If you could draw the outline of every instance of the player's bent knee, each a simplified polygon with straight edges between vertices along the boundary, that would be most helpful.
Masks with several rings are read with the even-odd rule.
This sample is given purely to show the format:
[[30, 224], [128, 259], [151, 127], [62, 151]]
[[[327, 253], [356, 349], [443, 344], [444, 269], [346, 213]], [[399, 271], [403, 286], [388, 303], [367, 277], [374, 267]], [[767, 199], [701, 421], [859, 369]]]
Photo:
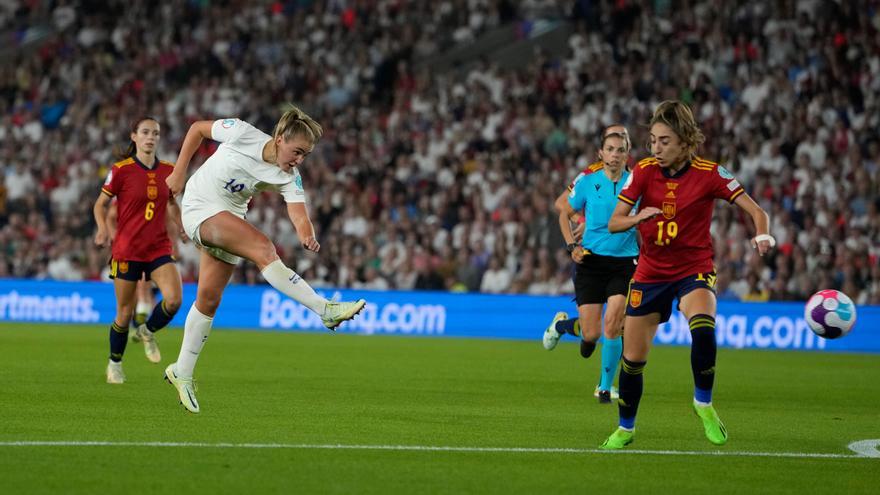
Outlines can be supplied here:
[[213, 315], [216, 311], [221, 301], [222, 293], [208, 292], [199, 292], [197, 296], [196, 306], [199, 311], [207, 315]]
[[131, 320], [134, 313], [134, 309], [133, 306], [126, 306], [122, 307], [117, 307], [117, 322], [121, 321], [125, 322], [129, 322]]
[[252, 261], [261, 269], [270, 264], [279, 258], [274, 244], [267, 240], [259, 246], [254, 255], [256, 257]]
[[619, 318], [604, 318], [604, 333], [605, 337], [610, 338], [615, 338], [623, 334], [623, 320]]
[[177, 313], [180, 308], [181, 304], [181, 298], [179, 294], [175, 294], [164, 298], [164, 307], [167, 312], [173, 315]]
[[594, 342], [598, 340], [602, 332], [601, 328], [597, 327], [592, 327], [584, 326], [581, 322], [582, 335], [582, 339], [586, 341]]

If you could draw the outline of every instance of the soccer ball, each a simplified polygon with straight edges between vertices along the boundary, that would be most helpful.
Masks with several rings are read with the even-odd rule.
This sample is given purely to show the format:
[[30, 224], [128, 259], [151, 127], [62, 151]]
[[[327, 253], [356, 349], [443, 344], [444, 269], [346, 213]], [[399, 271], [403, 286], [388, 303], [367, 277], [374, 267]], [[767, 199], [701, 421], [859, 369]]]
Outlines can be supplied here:
[[811, 296], [806, 305], [804, 317], [811, 330], [819, 336], [828, 339], [836, 339], [846, 335], [851, 331], [856, 320], [856, 309], [854, 304], [848, 296], [840, 291], [828, 289], [820, 291]]

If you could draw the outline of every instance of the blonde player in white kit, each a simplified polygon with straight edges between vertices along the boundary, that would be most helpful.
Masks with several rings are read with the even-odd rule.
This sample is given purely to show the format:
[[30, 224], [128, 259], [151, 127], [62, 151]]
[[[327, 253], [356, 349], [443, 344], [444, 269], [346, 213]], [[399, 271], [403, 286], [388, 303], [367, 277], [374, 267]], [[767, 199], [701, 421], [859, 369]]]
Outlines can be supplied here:
[[[176, 195], [187, 185], [182, 204], [182, 221], [187, 234], [201, 249], [197, 297], [186, 318], [183, 342], [177, 362], [166, 367], [165, 378], [177, 388], [180, 401], [189, 412], [198, 413], [200, 409], [195, 396], [192, 377], [196, 361], [207, 338], [224, 290], [238, 262], [245, 258], [255, 263], [264, 277], [273, 287], [320, 315], [325, 326], [331, 330], [363, 310], [366, 301], [334, 302], [321, 297], [295, 272], [283, 264], [269, 238], [244, 219], [249, 201], [255, 193], [266, 190], [279, 191], [285, 199], [288, 213], [303, 247], [316, 253], [320, 248], [305, 203], [305, 194], [297, 167], [306, 159], [323, 133], [322, 127], [298, 108], [292, 107], [277, 123], [271, 137], [245, 122], [234, 118], [194, 122], [187, 133], [174, 169], [166, 181], [172, 193]], [[186, 182], [186, 171], [192, 157], [205, 137], [222, 143], [216, 151]]]

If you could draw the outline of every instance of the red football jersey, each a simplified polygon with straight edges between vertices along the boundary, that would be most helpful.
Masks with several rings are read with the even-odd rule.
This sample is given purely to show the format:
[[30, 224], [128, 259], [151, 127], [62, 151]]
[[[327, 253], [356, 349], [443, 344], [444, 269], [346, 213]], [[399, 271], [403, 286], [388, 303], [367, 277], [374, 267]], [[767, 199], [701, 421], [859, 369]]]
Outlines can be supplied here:
[[102, 192], [117, 199], [117, 231], [112, 244], [111, 252], [114, 260], [147, 262], [172, 253], [171, 241], [168, 235], [165, 222], [169, 191], [165, 180], [173, 170], [173, 164], [157, 160], [151, 170], [133, 157], [114, 163], [102, 188]]
[[725, 199], [731, 203], [745, 191], [730, 172], [716, 163], [696, 157], [675, 175], [669, 175], [668, 170], [661, 168], [655, 158], [642, 159], [636, 166], [618, 197], [622, 201], [634, 205], [639, 201], [639, 209], [651, 206], [660, 209], [663, 213], [638, 225], [638, 229], [642, 240], [638, 265], [633, 280], [646, 283], [675, 281], [694, 274], [714, 271], [712, 242], [710, 228], [715, 199]]

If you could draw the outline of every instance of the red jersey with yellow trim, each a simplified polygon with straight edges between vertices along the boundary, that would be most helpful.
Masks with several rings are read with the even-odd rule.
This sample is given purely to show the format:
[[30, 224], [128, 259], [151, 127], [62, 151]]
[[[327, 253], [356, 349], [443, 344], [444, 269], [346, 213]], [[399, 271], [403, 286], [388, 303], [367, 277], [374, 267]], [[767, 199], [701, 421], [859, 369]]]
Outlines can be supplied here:
[[642, 240], [639, 260], [634, 277], [634, 281], [647, 283], [676, 281], [693, 274], [714, 271], [713, 257], [714, 253], [710, 231], [715, 199], [725, 199], [731, 203], [745, 191], [730, 172], [716, 163], [696, 157], [690, 163], [673, 175], [666, 169], [661, 168], [655, 158], [645, 158], [637, 164], [617, 198], [633, 206], [640, 200], [640, 208], [654, 206], [663, 212], [637, 226]]
[[583, 176], [589, 175], [596, 172], [604, 167], [604, 163], [602, 161], [598, 161], [593, 163], [589, 165], [572, 180], [568, 187], [569, 192], [573, 191], [576, 184]]
[[112, 167], [102, 188], [102, 192], [117, 199], [117, 231], [112, 243], [111, 251], [113, 260], [148, 262], [172, 253], [171, 242], [166, 229], [166, 211], [169, 198], [169, 190], [165, 181], [173, 170], [173, 164], [158, 159], [151, 170], [134, 157], [130, 157], [115, 163]]

